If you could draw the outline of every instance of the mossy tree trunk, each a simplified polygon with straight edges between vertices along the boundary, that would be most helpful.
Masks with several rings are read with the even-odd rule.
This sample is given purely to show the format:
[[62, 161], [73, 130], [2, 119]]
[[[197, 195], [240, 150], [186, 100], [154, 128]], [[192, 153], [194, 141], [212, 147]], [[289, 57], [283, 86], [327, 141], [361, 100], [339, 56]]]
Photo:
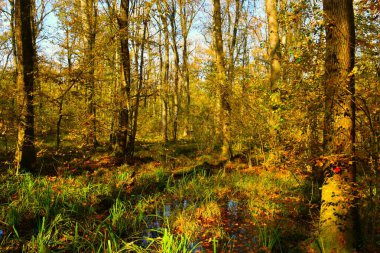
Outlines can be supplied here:
[[96, 112], [95, 93], [95, 47], [97, 31], [98, 13], [97, 1], [93, 0], [81, 0], [81, 13], [83, 34], [84, 54], [84, 69], [85, 76], [84, 80], [85, 84], [86, 92], [87, 112], [89, 117], [89, 121], [87, 125], [87, 144], [92, 148], [96, 147], [98, 144], [96, 133], [97, 134]]
[[180, 18], [181, 30], [180, 28], [183, 41], [182, 50], [182, 60], [183, 58], [182, 71], [185, 91], [186, 93], [185, 105], [184, 126], [184, 135], [185, 137], [190, 135], [190, 106], [191, 102], [190, 81], [189, 61], [188, 40], [188, 36], [195, 16], [197, 12], [195, 9], [196, 3], [190, 1], [180, 0], [178, 1], [179, 7]]
[[281, 53], [279, 32], [278, 11], [278, 7], [277, 0], [266, 0], [265, 4], [267, 16], [268, 24], [268, 40], [269, 44], [268, 53], [268, 58], [270, 65], [269, 79], [270, 87], [269, 86], [270, 94], [270, 105], [272, 112], [269, 119], [270, 130], [271, 140], [270, 146], [273, 152], [278, 152], [279, 148], [278, 147], [280, 143], [280, 133], [279, 135], [281, 121], [281, 117], [280, 113], [279, 108], [282, 103], [281, 98], [279, 83], [281, 76], [281, 65], [280, 61], [281, 57]]
[[213, 0], [213, 30], [215, 57], [215, 62], [217, 70], [217, 74], [216, 76], [218, 87], [220, 94], [220, 110], [219, 114], [222, 131], [222, 144], [221, 159], [230, 159], [232, 156], [231, 131], [231, 107], [230, 103], [231, 89], [227, 79], [226, 66], [225, 56], [223, 48], [222, 24], [221, 13], [221, 7], [220, 0]]
[[30, 0], [16, 0], [15, 5], [15, 31], [16, 53], [17, 80], [18, 92], [17, 100], [19, 112], [18, 135], [15, 155], [16, 173], [18, 173], [21, 168], [32, 172], [35, 168], [36, 155], [34, 141], [35, 137], [34, 130], [34, 107], [33, 103], [34, 95], [34, 82], [36, 51], [33, 35], [33, 18], [32, 14], [33, 2]]
[[120, 34], [120, 45], [121, 59], [122, 69], [121, 67], [122, 74], [121, 97], [121, 102], [119, 114], [119, 122], [117, 139], [118, 143], [118, 153], [124, 156], [126, 155], [128, 132], [130, 129], [129, 125], [130, 121], [131, 99], [131, 64], [129, 46], [129, 29], [130, 21], [129, 23], [130, 4], [130, 0], [122, 0], [120, 3], [120, 14], [118, 18], [118, 22]]
[[323, 149], [326, 156], [336, 157], [332, 162], [340, 163], [343, 170], [340, 174], [325, 179], [325, 183], [322, 187], [322, 204], [320, 214], [320, 243], [326, 252], [352, 252], [358, 237], [359, 225], [355, 203], [355, 195], [353, 187], [356, 177], [355, 150], [355, 86], [353, 73], [355, 52], [355, 35], [353, 5], [352, 0], [323, 0], [326, 28], [325, 90], [325, 108], [323, 136]]

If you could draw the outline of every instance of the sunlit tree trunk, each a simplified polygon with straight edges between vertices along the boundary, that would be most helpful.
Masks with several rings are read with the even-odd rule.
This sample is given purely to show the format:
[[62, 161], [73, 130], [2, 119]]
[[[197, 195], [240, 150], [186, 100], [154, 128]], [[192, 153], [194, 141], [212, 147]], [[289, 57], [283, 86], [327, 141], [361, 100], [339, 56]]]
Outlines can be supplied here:
[[320, 240], [323, 244], [326, 252], [352, 252], [359, 229], [357, 219], [357, 210], [354, 206], [355, 202], [352, 182], [356, 180], [355, 147], [355, 86], [353, 73], [355, 52], [355, 35], [353, 5], [352, 0], [324, 0], [323, 4], [326, 26], [326, 48], [325, 71], [325, 107], [323, 139], [323, 149], [325, 155], [340, 155], [336, 160], [345, 159], [350, 160], [345, 164], [343, 173], [325, 179], [325, 183], [322, 188], [322, 203], [320, 217]]
[[231, 88], [229, 85], [226, 74], [226, 67], [225, 56], [223, 48], [222, 24], [221, 15], [221, 9], [220, 0], [213, 0], [213, 32], [214, 42], [215, 56], [215, 60], [217, 71], [217, 75], [216, 75], [218, 87], [220, 94], [220, 121], [222, 129], [222, 144], [221, 159], [228, 159], [232, 157], [231, 134], [231, 113], [230, 98]]
[[280, 128], [281, 116], [278, 109], [281, 103], [281, 97], [279, 87], [279, 83], [281, 75], [280, 52], [280, 45], [279, 28], [278, 19], [277, 0], [266, 0], [266, 8], [268, 24], [268, 43], [269, 41], [268, 55], [270, 66], [270, 73], [269, 77], [270, 85], [270, 102], [269, 102], [272, 112], [269, 118], [270, 140], [270, 144], [271, 152], [275, 154], [278, 159], [279, 155], [280, 133]]
[[279, 29], [277, 13], [277, 0], [266, 0], [266, 8], [268, 23], [269, 48], [270, 73], [270, 82], [271, 88], [272, 92], [278, 90], [277, 83], [281, 75], [280, 54], [280, 48]]
[[173, 2], [171, 7], [172, 11], [169, 16], [171, 28], [172, 45], [174, 57], [174, 80], [173, 113], [173, 142], [177, 141], [178, 128], [179, 100], [179, 73], [180, 69], [179, 60], [179, 55], [177, 41], [177, 27], [175, 18], [176, 10], [175, 12], [176, 6], [177, 5]]
[[242, 14], [243, 18], [244, 26], [242, 33], [242, 68], [243, 72], [242, 77], [242, 82], [240, 83], [241, 87], [241, 96], [240, 113], [241, 117], [245, 116], [246, 110], [249, 105], [249, 84], [251, 79], [250, 78], [250, 52], [248, 40], [249, 28], [249, 18], [248, 11], [244, 11], [244, 13], [242, 9]]
[[[144, 82], [144, 70], [145, 48], [147, 43], [148, 33], [148, 25], [149, 19], [148, 21], [149, 16], [150, 8], [142, 10], [142, 15], [143, 29], [140, 42], [137, 46], [136, 44], [135, 58], [137, 81], [137, 87], [135, 96], [135, 100], [133, 114], [131, 125], [131, 129], [127, 146], [126, 156], [129, 159], [133, 157], [135, 150], [135, 144], [138, 127], [139, 106], [140, 104], [141, 94]], [[136, 31], [139, 31], [139, 26], [137, 26]]]
[[159, 5], [160, 17], [163, 26], [164, 42], [164, 53], [162, 67], [163, 67], [162, 72], [161, 95], [162, 113], [161, 117], [162, 137], [164, 142], [168, 142], [168, 102], [169, 70], [170, 66], [169, 63], [170, 45], [169, 36], [168, 23], [167, 16], [161, 5]]
[[189, 33], [191, 28], [193, 24], [194, 19], [197, 13], [197, 4], [199, 3], [189, 0], [178, 0], [179, 8], [179, 12], [182, 38], [183, 42], [182, 49], [182, 73], [184, 84], [185, 92], [186, 99], [185, 97], [184, 114], [184, 136], [189, 136], [190, 132], [190, 106], [191, 102], [190, 79], [189, 62], [188, 39]]
[[[184, 77], [186, 95], [185, 108], [185, 119], [184, 128], [185, 128], [184, 132], [184, 136], [189, 136], [190, 132], [190, 119], [189, 121], [190, 115], [191, 94], [190, 91], [190, 76], [188, 59], [189, 55], [188, 50], [188, 38], [187, 40], [188, 34], [187, 29], [182, 26], [183, 46], [182, 56], [183, 60], [183, 67], [182, 69]], [[186, 15], [186, 12], [184, 12], [184, 15]]]
[[9, 0], [10, 8], [10, 20], [9, 25], [10, 23], [11, 40], [14, 62], [15, 66], [17, 63], [17, 56], [16, 51], [17, 51], [16, 47], [15, 30], [15, 0]]
[[97, 1], [93, 0], [80, 0], [81, 8], [83, 35], [83, 42], [85, 50], [84, 51], [85, 85], [87, 97], [86, 96], [87, 108], [87, 112], [89, 116], [87, 139], [87, 141], [90, 147], [94, 147], [98, 145], [96, 133], [96, 115], [95, 92], [95, 46], [97, 31]]
[[235, 19], [233, 25], [232, 37], [230, 42], [229, 45], [229, 51], [228, 72], [228, 81], [230, 86], [232, 86], [234, 80], [235, 68], [235, 52], [237, 41], [237, 37], [238, 29], [241, 13], [241, 6], [244, 2], [244, 1], [241, 3], [242, 0], [235, 0], [236, 9], [235, 12]]
[[121, 108], [119, 114], [119, 126], [117, 139], [119, 152], [124, 155], [126, 154], [128, 130], [130, 130], [129, 125], [130, 121], [129, 117], [131, 108], [131, 67], [129, 47], [129, 18], [130, 0], [122, 0], [120, 3], [120, 15], [118, 19], [120, 35], [120, 43], [122, 70], [122, 75], [121, 96]]
[[32, 29], [33, 25], [32, 9], [33, 3], [31, 0], [15, 0], [15, 26], [14, 30], [15, 34], [16, 51], [17, 59], [16, 63], [17, 71], [17, 82], [18, 92], [17, 101], [19, 112], [18, 134], [15, 155], [16, 173], [18, 173], [20, 169], [25, 169], [32, 172], [35, 168], [36, 155], [34, 141], [35, 137], [34, 130], [34, 107], [33, 103], [34, 81], [34, 69], [36, 61], [36, 54]]

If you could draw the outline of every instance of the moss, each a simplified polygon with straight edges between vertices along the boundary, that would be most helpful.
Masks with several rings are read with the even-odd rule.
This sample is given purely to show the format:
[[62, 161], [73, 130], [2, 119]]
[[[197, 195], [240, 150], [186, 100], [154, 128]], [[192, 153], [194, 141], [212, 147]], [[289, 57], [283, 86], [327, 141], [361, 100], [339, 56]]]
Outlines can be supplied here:
[[350, 187], [349, 183], [344, 180], [340, 175], [335, 175], [332, 177], [327, 179], [325, 183], [322, 187], [322, 202], [320, 218], [320, 232], [318, 241], [321, 252], [336, 252], [338, 253], [353, 252], [353, 228], [351, 212], [353, 207], [351, 195], [349, 191]]

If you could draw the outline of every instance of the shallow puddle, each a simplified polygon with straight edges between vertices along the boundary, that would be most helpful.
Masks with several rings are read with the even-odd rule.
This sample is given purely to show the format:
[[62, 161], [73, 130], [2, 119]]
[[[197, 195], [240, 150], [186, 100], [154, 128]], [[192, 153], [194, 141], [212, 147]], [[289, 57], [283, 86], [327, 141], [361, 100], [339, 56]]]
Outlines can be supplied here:
[[[216, 252], [252, 252], [253, 249], [258, 249], [258, 236], [259, 232], [245, 204], [236, 200], [229, 200], [224, 204], [220, 205], [222, 222], [220, 226], [224, 233], [223, 239], [209, 238], [201, 238], [197, 241], [192, 242], [189, 247], [190, 249], [198, 245], [192, 252], [214, 252], [216, 246]], [[156, 214], [151, 216], [147, 216], [146, 221], [147, 228], [144, 234], [145, 238], [143, 242], [144, 247], [149, 245], [149, 238], [153, 239], [159, 236], [159, 232], [164, 226], [164, 220], [170, 217], [177, 210], [184, 210], [189, 204], [187, 200], [179, 202], [166, 203], [156, 210]]]
[[[248, 210], [244, 204], [235, 200], [229, 200], [225, 206], [222, 206], [222, 227], [225, 233], [224, 239], [220, 240], [217, 244], [217, 252], [252, 252], [252, 249], [257, 248], [258, 240], [258, 232], [256, 226], [253, 221], [249, 214]], [[214, 252], [214, 247], [213, 243], [204, 245], [205, 252]]]

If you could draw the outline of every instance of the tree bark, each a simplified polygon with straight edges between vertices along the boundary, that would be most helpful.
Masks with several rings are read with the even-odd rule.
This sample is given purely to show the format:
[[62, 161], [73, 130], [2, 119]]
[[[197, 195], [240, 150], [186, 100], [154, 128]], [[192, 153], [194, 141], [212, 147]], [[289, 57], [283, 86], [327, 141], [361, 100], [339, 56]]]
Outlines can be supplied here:
[[129, 117], [131, 108], [131, 67], [129, 47], [129, 18], [130, 0], [122, 0], [120, 3], [120, 15], [118, 19], [120, 35], [120, 48], [121, 52], [122, 72], [122, 81], [123, 85], [121, 87], [121, 106], [119, 114], [119, 118], [118, 141], [118, 152], [125, 156], [126, 152], [128, 132], [130, 129], [129, 125], [130, 121]]
[[181, 30], [183, 41], [182, 57], [183, 59], [182, 70], [183, 78], [185, 86], [186, 97], [185, 101], [184, 126], [184, 135], [185, 137], [190, 135], [190, 106], [191, 102], [190, 79], [189, 63], [188, 40], [188, 35], [193, 23], [194, 18], [196, 14], [196, 10], [195, 9], [196, 5], [194, 2], [185, 0], [178, 0], [179, 7], [180, 21], [181, 26]]
[[32, 29], [33, 25], [32, 8], [34, 3], [30, 0], [16, 0], [15, 5], [15, 34], [17, 63], [17, 78], [18, 94], [17, 99], [19, 114], [18, 135], [15, 155], [16, 173], [18, 173], [20, 169], [25, 169], [32, 172], [35, 168], [36, 156], [34, 141], [35, 137], [34, 130], [34, 108], [33, 103], [34, 81], [36, 54]]
[[217, 71], [216, 77], [219, 90], [220, 94], [220, 121], [222, 129], [222, 142], [221, 159], [229, 159], [232, 157], [231, 134], [231, 113], [230, 98], [231, 88], [228, 83], [226, 72], [226, 67], [225, 56], [223, 48], [222, 24], [221, 15], [221, 9], [220, 0], [213, 0], [213, 31], [215, 54], [215, 60]]
[[320, 215], [320, 240], [323, 244], [326, 252], [352, 252], [355, 245], [355, 241], [360, 233], [357, 209], [355, 205], [355, 194], [352, 184], [356, 179], [355, 142], [355, 114], [356, 110], [355, 99], [355, 85], [353, 72], [355, 52], [355, 34], [353, 4], [352, 0], [324, 0], [323, 5], [326, 22], [326, 48], [325, 71], [325, 107], [323, 139], [323, 149], [325, 155], [340, 155], [336, 160], [340, 161], [345, 157], [348, 161], [345, 166], [344, 173], [326, 179], [322, 189], [322, 203]]
[[[144, 78], [144, 53], [148, 30], [148, 21], [147, 17], [142, 17], [144, 18], [143, 23], [143, 32], [141, 40], [140, 49], [140, 60], [138, 63], [138, 54], [135, 55], [136, 59], [136, 64], [140, 63], [137, 66], [138, 77], [137, 92], [136, 90], [134, 109], [132, 121], [132, 127], [130, 136], [128, 141], [127, 150], [127, 158], [129, 159], [133, 157], [135, 149], [135, 143], [138, 125], [139, 103], [140, 105], [141, 91], [143, 86]], [[145, 15], [149, 16], [149, 11], [148, 9], [148, 14]]]
[[94, 0], [81, 0], [82, 23], [83, 33], [83, 41], [85, 50], [84, 53], [84, 68], [86, 69], [85, 74], [85, 85], [87, 97], [86, 96], [87, 108], [87, 112], [89, 116], [87, 139], [87, 142], [90, 147], [96, 147], [98, 144], [96, 133], [97, 132], [96, 117], [95, 90], [95, 46], [97, 31], [97, 2]]
[[161, 116], [162, 132], [162, 136], [164, 143], [168, 142], [168, 96], [169, 74], [169, 70], [170, 66], [169, 61], [170, 47], [169, 34], [167, 16], [160, 3], [159, 6], [160, 18], [163, 24], [164, 42], [164, 49], [163, 66], [161, 90], [162, 115]]
[[[184, 132], [184, 136], [189, 136], [190, 134], [190, 106], [191, 102], [190, 83], [190, 74], [188, 64], [188, 38], [187, 40], [188, 35], [187, 28], [182, 25], [183, 46], [182, 56], [183, 58], [183, 71], [185, 86], [186, 95], [185, 116], [185, 121], [184, 125], [185, 130]], [[184, 10], [183, 15], [186, 15], [186, 12]]]
[[[355, 34], [351, 0], [334, 0], [332, 1], [324, 1], [324, 10], [326, 18], [326, 48], [325, 71], [325, 80], [324, 84], [325, 94], [325, 106], [323, 137], [323, 149], [325, 154], [344, 153], [350, 154], [355, 142], [355, 122], [353, 119], [355, 116], [355, 90], [354, 77], [352, 72], [354, 65], [355, 43]], [[351, 135], [351, 139], [347, 137]]]
[[176, 6], [173, 1], [172, 9], [170, 15], [171, 34], [172, 40], [172, 45], [174, 56], [174, 86], [173, 107], [173, 141], [176, 142], [177, 140], [178, 125], [179, 103], [179, 72], [180, 68], [179, 63], [179, 55], [177, 43], [177, 27], [175, 19], [176, 10]]
[[277, 0], [266, 0], [266, 8], [268, 23], [269, 49], [268, 53], [270, 65], [270, 74], [269, 78], [270, 82], [270, 105], [272, 112], [269, 117], [270, 135], [270, 145], [272, 153], [276, 154], [277, 159], [278, 161], [280, 156], [278, 153], [280, 149], [279, 146], [280, 142], [281, 144], [279, 131], [280, 133], [281, 116], [278, 109], [281, 102], [281, 96], [279, 88], [279, 82], [281, 75], [280, 53], [280, 49], [279, 26], [278, 21]]
[[280, 48], [279, 29], [277, 13], [277, 0], [266, 0], [266, 8], [268, 23], [269, 46], [269, 50], [270, 72], [270, 87], [271, 91], [275, 91], [279, 88], [277, 86], [277, 82], [281, 76], [280, 53]]
[[244, 4], [240, 2], [243, 0], [235, 0], [235, 4], [236, 8], [235, 13], [235, 20], [234, 20], [232, 36], [231, 41], [229, 45], [229, 53], [228, 74], [228, 81], [230, 86], [232, 86], [234, 80], [235, 64], [235, 52], [237, 41], [237, 36], [238, 28], [240, 20], [241, 12], [241, 6]]

